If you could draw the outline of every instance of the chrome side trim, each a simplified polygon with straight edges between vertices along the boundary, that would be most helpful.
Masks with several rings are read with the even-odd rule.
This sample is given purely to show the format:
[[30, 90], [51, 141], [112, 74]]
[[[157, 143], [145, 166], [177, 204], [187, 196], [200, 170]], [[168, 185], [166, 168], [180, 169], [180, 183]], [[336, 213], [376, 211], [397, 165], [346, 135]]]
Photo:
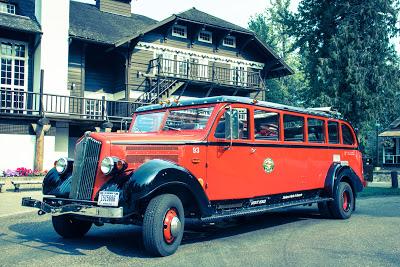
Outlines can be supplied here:
[[107, 218], [112, 219], [116, 219], [123, 218], [123, 207], [102, 207], [90, 205], [74, 204], [69, 204], [57, 207], [53, 206], [41, 201], [33, 199], [29, 197], [25, 197], [27, 198], [22, 198], [22, 206], [37, 208], [42, 212], [38, 213], [42, 215], [47, 213], [53, 216], [58, 216], [68, 214], [72, 214], [91, 217]]
[[111, 144], [116, 145], [151, 145], [155, 144], [164, 145], [175, 145], [194, 144], [205, 144], [208, 142], [204, 141], [156, 141], [146, 140], [143, 140], [139, 141], [111, 141]]

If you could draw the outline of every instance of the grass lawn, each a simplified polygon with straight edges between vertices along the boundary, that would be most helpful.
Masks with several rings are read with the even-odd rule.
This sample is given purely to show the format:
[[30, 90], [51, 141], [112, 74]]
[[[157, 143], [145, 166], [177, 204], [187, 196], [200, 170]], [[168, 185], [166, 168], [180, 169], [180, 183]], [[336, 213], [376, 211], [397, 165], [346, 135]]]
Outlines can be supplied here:
[[374, 187], [366, 187], [362, 192], [358, 193], [358, 197], [363, 197], [382, 196], [400, 196], [400, 188], [392, 188]]

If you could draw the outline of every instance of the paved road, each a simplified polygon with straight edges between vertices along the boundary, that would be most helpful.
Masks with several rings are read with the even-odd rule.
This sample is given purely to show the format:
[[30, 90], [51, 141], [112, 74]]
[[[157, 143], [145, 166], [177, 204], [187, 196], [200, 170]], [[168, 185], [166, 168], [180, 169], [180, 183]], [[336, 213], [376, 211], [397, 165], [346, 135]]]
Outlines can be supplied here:
[[33, 266], [93, 266], [97, 265], [132, 266], [295, 266], [400, 266], [400, 197], [360, 199], [359, 208], [350, 220], [341, 221], [321, 219], [316, 213], [315, 207], [291, 209], [283, 212], [254, 217], [245, 222], [235, 223], [226, 223], [202, 232], [189, 231], [185, 234], [183, 243], [175, 255], [164, 258], [149, 258], [143, 249], [140, 228], [132, 226], [109, 225], [92, 228], [86, 237], [80, 241], [63, 240], [54, 233], [48, 217], [39, 217], [34, 213], [27, 213], [0, 218], [0, 266], [28, 265]]

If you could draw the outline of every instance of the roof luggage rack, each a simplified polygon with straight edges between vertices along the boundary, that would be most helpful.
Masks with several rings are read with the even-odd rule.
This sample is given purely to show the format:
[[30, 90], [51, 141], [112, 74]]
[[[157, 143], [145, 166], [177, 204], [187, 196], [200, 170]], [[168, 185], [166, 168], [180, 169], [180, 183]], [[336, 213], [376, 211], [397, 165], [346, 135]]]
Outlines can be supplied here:
[[314, 108], [307, 108], [308, 110], [322, 112], [338, 118], [342, 118], [342, 114], [332, 107], [318, 107]]

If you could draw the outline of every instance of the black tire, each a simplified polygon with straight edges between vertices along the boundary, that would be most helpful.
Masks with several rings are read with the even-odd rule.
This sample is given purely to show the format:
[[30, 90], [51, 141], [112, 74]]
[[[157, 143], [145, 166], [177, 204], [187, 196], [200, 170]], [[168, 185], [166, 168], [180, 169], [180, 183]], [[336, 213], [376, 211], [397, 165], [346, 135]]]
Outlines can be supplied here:
[[322, 217], [328, 219], [334, 218], [333, 217], [333, 215], [332, 215], [328, 206], [328, 203], [326, 202], [319, 202], [318, 205], [319, 212]]
[[328, 202], [328, 207], [333, 218], [338, 219], [346, 219], [350, 218], [353, 211], [354, 210], [355, 200], [353, 191], [350, 185], [346, 182], [340, 182], [334, 195], [334, 200], [330, 202]]
[[[146, 250], [151, 254], [155, 256], [167, 256], [176, 252], [182, 240], [184, 229], [184, 211], [181, 200], [177, 196], [170, 194], [165, 194], [154, 197], [149, 203], [144, 214], [143, 225], [143, 240]], [[164, 233], [165, 221], [166, 215], [172, 210], [178, 216], [176, 216], [180, 221], [180, 225], [178, 233], [173, 236], [173, 240], [166, 240]]]
[[69, 215], [62, 215], [60, 216], [53, 216], [52, 219], [53, 228], [61, 237], [69, 239], [76, 238], [80, 238], [84, 236], [90, 229], [92, 225], [92, 222], [80, 220], [76, 219]]

